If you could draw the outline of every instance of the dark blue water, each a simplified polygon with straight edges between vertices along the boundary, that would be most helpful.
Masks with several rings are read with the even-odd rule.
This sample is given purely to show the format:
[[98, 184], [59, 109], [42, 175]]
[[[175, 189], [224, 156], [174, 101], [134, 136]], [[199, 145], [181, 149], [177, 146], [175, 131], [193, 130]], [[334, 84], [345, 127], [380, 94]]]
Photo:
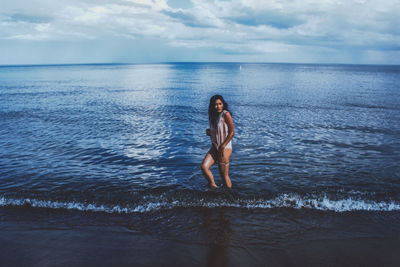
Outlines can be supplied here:
[[[179, 63], [147, 65], [109, 65], [1, 66], [0, 71], [0, 256], [10, 265], [32, 266], [95, 265], [230, 266], [398, 266], [400, 240], [400, 66], [283, 64]], [[220, 189], [210, 193], [199, 166], [210, 146], [210, 139], [204, 134], [208, 124], [207, 112], [209, 97], [218, 93], [225, 97], [233, 114], [235, 132], [230, 170], [234, 190]], [[216, 166], [213, 168], [217, 184], [221, 184]]]
[[[183, 208], [208, 208], [231, 207], [239, 209], [278, 209], [283, 208], [342, 212], [363, 211], [400, 211], [400, 66], [278, 64], [178, 63], [179, 64], [124, 65], [0, 66], [0, 205], [9, 207], [27, 206], [60, 209], [132, 213]], [[216, 93], [222, 94], [230, 105], [235, 125], [235, 133], [230, 171], [234, 192], [223, 190], [212, 193], [206, 192], [206, 182], [199, 167], [211, 143], [205, 133], [208, 124], [207, 110], [209, 98]], [[217, 184], [222, 184], [214, 168]]]

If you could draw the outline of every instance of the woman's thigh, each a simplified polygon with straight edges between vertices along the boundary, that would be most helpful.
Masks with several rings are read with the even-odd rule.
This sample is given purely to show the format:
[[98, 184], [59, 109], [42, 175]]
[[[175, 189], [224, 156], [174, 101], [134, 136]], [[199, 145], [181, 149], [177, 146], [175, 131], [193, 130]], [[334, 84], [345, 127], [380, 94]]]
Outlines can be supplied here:
[[210, 149], [205, 156], [203, 160], [202, 165], [203, 166], [209, 169], [210, 167], [216, 163], [216, 156], [215, 152]]
[[225, 148], [223, 152], [222, 157], [219, 158], [218, 162], [221, 162], [226, 164], [229, 163], [232, 153], [232, 149], [226, 148]]

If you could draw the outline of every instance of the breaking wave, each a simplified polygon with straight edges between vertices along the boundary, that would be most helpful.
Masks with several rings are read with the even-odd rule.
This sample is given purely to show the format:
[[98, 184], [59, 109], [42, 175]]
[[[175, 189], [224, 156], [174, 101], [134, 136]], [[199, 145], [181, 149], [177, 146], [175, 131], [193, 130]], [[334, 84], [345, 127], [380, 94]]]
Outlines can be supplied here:
[[224, 207], [250, 209], [277, 209], [282, 208], [303, 209], [307, 209], [323, 211], [346, 212], [357, 211], [400, 211], [400, 202], [396, 201], [378, 201], [356, 199], [351, 197], [343, 199], [333, 200], [326, 196], [310, 198], [301, 196], [297, 194], [283, 194], [271, 199], [264, 199], [260, 198], [256, 199], [221, 199], [193, 198], [189, 199], [169, 200], [162, 197], [144, 197], [145, 201], [135, 204], [123, 206], [119, 205], [76, 202], [66, 202], [60, 201], [42, 200], [31, 198], [27, 198], [15, 199], [17, 198], [0, 197], [0, 206], [4, 207], [8, 206], [59, 209], [96, 212], [117, 213], [145, 213], [154, 211], [174, 209], [175, 208], [220, 208]]

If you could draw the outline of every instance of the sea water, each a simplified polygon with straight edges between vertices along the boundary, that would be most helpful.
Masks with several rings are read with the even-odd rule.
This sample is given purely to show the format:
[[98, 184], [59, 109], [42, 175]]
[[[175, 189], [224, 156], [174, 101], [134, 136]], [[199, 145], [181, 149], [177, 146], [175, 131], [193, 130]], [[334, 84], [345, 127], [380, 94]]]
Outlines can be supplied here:
[[[188, 213], [199, 211], [209, 213], [221, 211], [241, 230], [237, 242], [265, 239], [277, 242], [290, 235], [296, 236], [304, 218], [313, 218], [309, 230], [328, 238], [317, 222], [329, 214], [341, 214], [353, 222], [361, 211], [374, 220], [399, 218], [400, 201], [400, 66], [372, 65], [209, 63], [168, 63], [162, 64], [104, 64], [84, 65], [0, 66], [0, 205], [9, 209], [48, 210], [50, 215], [55, 210], [69, 210], [81, 213], [103, 213], [107, 216], [126, 214], [135, 228], [166, 235], [192, 235], [200, 221]], [[209, 98], [216, 94], [223, 95], [233, 116], [235, 131], [230, 169], [233, 188], [207, 192], [207, 183], [199, 167], [211, 144], [207, 135]], [[222, 184], [216, 165], [212, 170], [218, 185]], [[341, 229], [341, 217], [334, 225], [335, 233]], [[265, 235], [254, 236], [255, 229]], [[236, 222], [228, 212], [235, 213]]]
[[[133, 212], [178, 207], [208, 207], [231, 206], [241, 208], [273, 208], [286, 207], [341, 211], [362, 210], [400, 210], [400, 68], [395, 66], [285, 64], [177, 63], [149, 65], [70, 65], [48, 66], [4, 66], [0, 68], [0, 197], [2, 205], [21, 205], [25, 203], [41, 207]], [[210, 96], [220, 94], [224, 96], [233, 115], [235, 130], [230, 171], [237, 197], [229, 200], [216, 199], [205, 194], [206, 182], [199, 167], [210, 145], [210, 139], [204, 134], [209, 122], [207, 113]], [[216, 168], [216, 182], [221, 184]]]

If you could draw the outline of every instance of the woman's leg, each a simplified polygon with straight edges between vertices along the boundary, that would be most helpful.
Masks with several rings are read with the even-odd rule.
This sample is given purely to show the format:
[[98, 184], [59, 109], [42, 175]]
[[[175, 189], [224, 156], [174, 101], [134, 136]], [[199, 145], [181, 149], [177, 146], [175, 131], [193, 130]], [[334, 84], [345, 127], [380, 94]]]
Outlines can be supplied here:
[[218, 165], [220, 173], [220, 175], [226, 187], [231, 188], [232, 186], [231, 181], [229, 177], [229, 163], [232, 153], [232, 149], [225, 148], [224, 152], [223, 150], [223, 155], [218, 160]]
[[210, 151], [213, 149], [210, 149], [210, 150], [206, 155], [201, 166], [202, 171], [204, 175], [208, 182], [210, 188], [216, 188], [218, 187], [215, 183], [213, 175], [210, 169], [213, 164], [215, 164], [216, 161], [212, 155], [213, 151]]

